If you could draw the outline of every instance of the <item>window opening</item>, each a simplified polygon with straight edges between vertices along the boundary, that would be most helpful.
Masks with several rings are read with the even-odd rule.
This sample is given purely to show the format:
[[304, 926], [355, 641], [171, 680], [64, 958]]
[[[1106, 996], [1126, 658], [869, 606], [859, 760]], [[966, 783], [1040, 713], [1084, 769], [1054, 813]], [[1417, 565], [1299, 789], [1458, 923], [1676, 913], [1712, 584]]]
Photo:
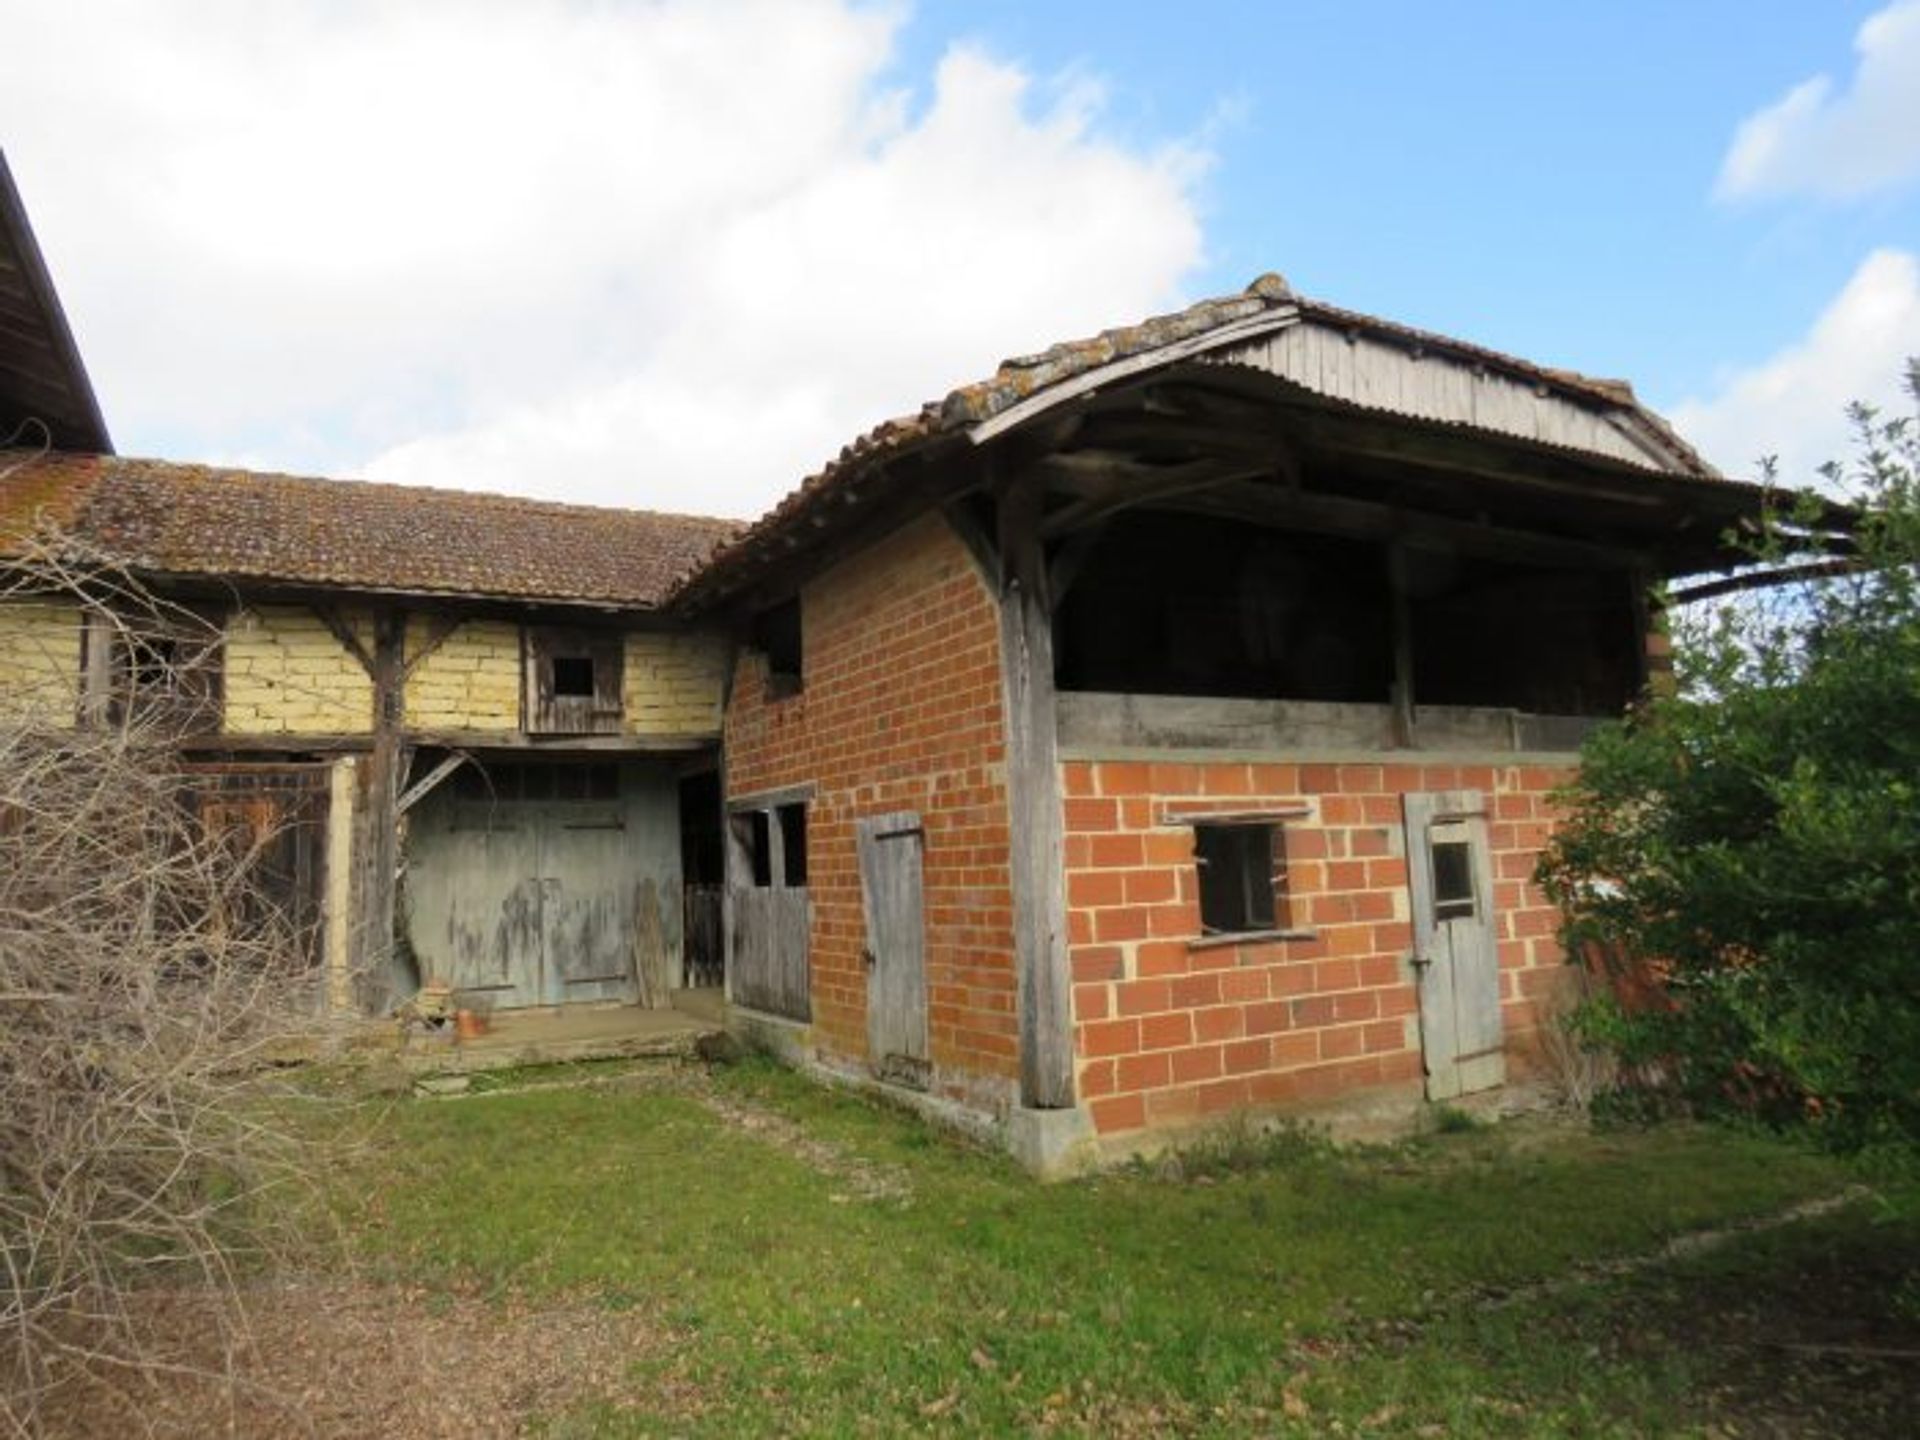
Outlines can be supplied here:
[[752, 887], [757, 888], [768, 888], [772, 886], [770, 831], [770, 816], [765, 810], [748, 810], [733, 814], [729, 819], [736, 843], [744, 853], [748, 861]]
[[1434, 841], [1431, 845], [1434, 908], [1436, 920], [1441, 921], [1469, 918], [1475, 913], [1475, 898], [1472, 875], [1470, 842], [1462, 840], [1450, 841]]
[[552, 693], [557, 697], [593, 698], [595, 692], [594, 662], [591, 656], [555, 656], [552, 660]]
[[797, 596], [760, 613], [753, 623], [752, 643], [766, 656], [769, 693], [777, 697], [799, 693], [803, 685], [803, 644], [800, 603]]
[[1195, 855], [1199, 881], [1202, 929], [1207, 934], [1255, 933], [1277, 930], [1285, 892], [1284, 876], [1277, 871], [1274, 841], [1276, 826], [1242, 823], [1195, 825]]
[[805, 803], [792, 803], [778, 807], [775, 813], [780, 828], [783, 851], [783, 884], [791, 889], [805, 888], [807, 880], [806, 808]]

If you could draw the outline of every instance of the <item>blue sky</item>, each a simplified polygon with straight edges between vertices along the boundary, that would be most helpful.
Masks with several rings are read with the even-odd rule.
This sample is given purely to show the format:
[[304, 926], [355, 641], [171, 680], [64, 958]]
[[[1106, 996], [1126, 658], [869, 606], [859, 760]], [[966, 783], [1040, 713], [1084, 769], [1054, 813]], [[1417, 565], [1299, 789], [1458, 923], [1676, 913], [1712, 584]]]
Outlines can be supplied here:
[[1309, 294], [1535, 358], [1631, 379], [1658, 404], [1708, 392], [1721, 375], [1797, 338], [1875, 246], [1920, 244], [1920, 184], [1910, 183], [1859, 203], [1715, 200], [1714, 183], [1738, 122], [1815, 74], [1850, 75], [1855, 31], [1883, 5], [1827, 0], [1817, 3], [1616, 0], [1611, 4], [1493, 3], [1051, 4], [979, 2], [923, 4], [904, 35], [902, 73], [923, 73], [957, 34], [1022, 59], [1042, 75], [1095, 74], [1106, 86], [1109, 124], [1140, 142], [1200, 135], [1214, 159], [1200, 193], [1207, 252], [1191, 283], [1203, 294], [1234, 289], [1264, 268], [1278, 268]]
[[23, 65], [0, 96], [0, 130], [123, 452], [751, 515], [873, 423], [986, 372], [999, 358], [1238, 287], [1273, 268], [1312, 296], [1590, 373], [1626, 377], [1731, 471], [1772, 450], [1799, 474], [1845, 445], [1839, 409], [1853, 395], [1892, 402], [1900, 357], [1920, 352], [1920, 0], [1553, 3], [864, 3], [860, 0], [282, 0], [96, 0], [69, 6], [0, 0], [0, 21]]

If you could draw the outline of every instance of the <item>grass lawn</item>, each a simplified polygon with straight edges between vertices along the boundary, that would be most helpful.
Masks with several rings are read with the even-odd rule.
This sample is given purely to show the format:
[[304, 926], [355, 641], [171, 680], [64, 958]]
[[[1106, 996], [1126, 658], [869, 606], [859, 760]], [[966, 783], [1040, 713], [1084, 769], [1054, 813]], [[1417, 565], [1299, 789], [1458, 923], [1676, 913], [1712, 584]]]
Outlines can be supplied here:
[[375, 1143], [339, 1187], [343, 1218], [372, 1275], [456, 1304], [580, 1306], [646, 1315], [651, 1339], [618, 1356], [619, 1384], [537, 1409], [536, 1434], [1267, 1433], [1575, 1435], [1901, 1433], [1919, 1396], [1920, 1296], [1912, 1277], [1920, 1230], [1867, 1195], [1821, 1215], [1628, 1270], [1601, 1263], [1656, 1253], [1674, 1237], [1780, 1212], [1855, 1183], [1837, 1163], [1763, 1139], [1687, 1127], [1603, 1134], [1529, 1121], [1366, 1151], [1335, 1152], [1298, 1138], [1221, 1149], [1200, 1162], [1042, 1188], [1004, 1161], [893, 1110], [754, 1063], [714, 1073], [646, 1071], [602, 1085], [398, 1103], [380, 1121]]

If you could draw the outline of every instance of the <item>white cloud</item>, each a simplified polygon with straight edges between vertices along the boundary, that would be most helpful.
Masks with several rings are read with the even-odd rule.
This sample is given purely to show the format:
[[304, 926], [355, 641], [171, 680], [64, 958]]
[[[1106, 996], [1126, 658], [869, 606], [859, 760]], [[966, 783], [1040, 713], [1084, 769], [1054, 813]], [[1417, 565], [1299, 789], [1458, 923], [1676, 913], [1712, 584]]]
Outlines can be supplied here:
[[1847, 90], [1838, 93], [1830, 76], [1821, 75], [1798, 84], [1772, 105], [1748, 117], [1739, 125], [1716, 182], [1716, 196], [1727, 199], [1806, 193], [1840, 199], [1853, 198], [1900, 183], [1920, 173], [1920, 0], [1899, 0], [1865, 20], [1855, 38], [1858, 67]]
[[1781, 480], [1796, 484], [1814, 483], [1819, 464], [1849, 457], [1852, 445], [1845, 410], [1852, 400], [1865, 400], [1890, 413], [1907, 413], [1910, 406], [1900, 384], [1907, 358], [1920, 355], [1920, 258], [1909, 252], [1885, 249], [1870, 253], [1804, 336], [1757, 366], [1731, 374], [1711, 397], [1685, 401], [1667, 412], [1680, 431], [1730, 476], [1754, 479], [1761, 457], [1777, 455]]
[[890, 70], [900, 12], [834, 0], [672, 0], [614, 7], [527, 0], [489, 5], [249, 4], [241, 0], [60, 6], [0, 0], [10, 55], [34, 57], [0, 89], [0, 129], [121, 448], [263, 462], [595, 501], [744, 514], [757, 512], [870, 424], [987, 372], [1000, 357], [1172, 304], [1202, 251], [1194, 198], [1205, 155], [1179, 142], [1146, 153], [1105, 138], [1096, 86], [1045, 86], [979, 49], [952, 48], [930, 78]]

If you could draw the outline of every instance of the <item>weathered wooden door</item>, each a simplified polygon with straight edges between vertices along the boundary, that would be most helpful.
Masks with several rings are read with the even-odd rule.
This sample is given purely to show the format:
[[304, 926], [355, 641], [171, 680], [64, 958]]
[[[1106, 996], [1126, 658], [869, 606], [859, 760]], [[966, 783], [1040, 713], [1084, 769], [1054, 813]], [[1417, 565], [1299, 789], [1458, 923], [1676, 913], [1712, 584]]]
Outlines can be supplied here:
[[811, 911], [807, 881], [807, 805], [804, 799], [779, 796], [735, 803], [729, 810], [726, 839], [728, 876], [723, 922], [727, 937], [727, 987], [729, 1000], [744, 1007], [799, 1021], [811, 1019], [809, 955]]
[[430, 871], [421, 866], [411, 899], [415, 906], [436, 912], [446, 925], [445, 975], [421, 977], [446, 981], [465, 999], [500, 1008], [516, 1008], [542, 1003], [543, 900], [538, 825], [523, 805], [509, 804], [464, 805], [446, 813], [446, 830], [459, 858], [457, 867]]
[[917, 814], [897, 813], [857, 821], [857, 842], [866, 933], [865, 962], [867, 968], [869, 1060], [874, 1072], [883, 1079], [924, 1089], [931, 1078], [928, 1045], [923, 898], [923, 830]]
[[1408, 862], [1427, 1098], [1441, 1100], [1501, 1085], [1505, 1074], [1497, 937], [1484, 796], [1476, 790], [1406, 795], [1404, 803]]
[[641, 942], [649, 934], [657, 943], [661, 928], [655, 915], [644, 936], [637, 912], [635, 878], [625, 813], [617, 801], [570, 801], [535, 807], [539, 838], [540, 930], [543, 1000], [551, 1005], [587, 1001], [634, 1001]]
[[465, 999], [502, 1009], [590, 1001], [632, 1002], [639, 994], [638, 965], [646, 948], [670, 949], [672, 933], [653, 910], [643, 916], [640, 902], [658, 889], [647, 877], [636, 827], [646, 828], [645, 813], [634, 806], [616, 764], [538, 763], [469, 767], [455, 776], [444, 795], [432, 797], [414, 813], [406, 885], [409, 937], [427, 978], [443, 978]]

